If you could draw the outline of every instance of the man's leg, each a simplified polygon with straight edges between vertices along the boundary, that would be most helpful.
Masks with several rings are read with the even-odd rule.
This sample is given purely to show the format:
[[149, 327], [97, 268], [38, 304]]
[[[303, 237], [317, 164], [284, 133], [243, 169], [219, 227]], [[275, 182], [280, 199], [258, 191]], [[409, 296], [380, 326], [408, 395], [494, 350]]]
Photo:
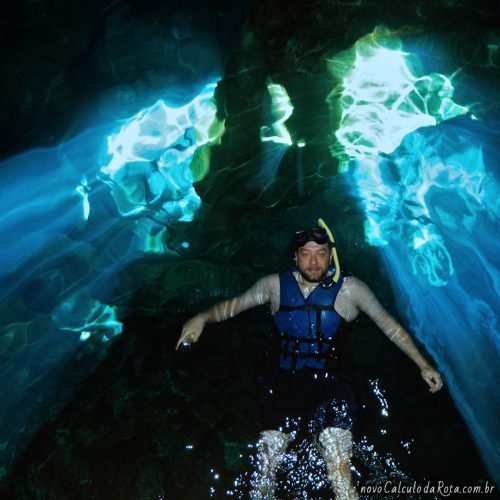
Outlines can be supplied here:
[[260, 439], [257, 444], [256, 466], [256, 470], [253, 475], [251, 497], [252, 500], [263, 499], [267, 500], [274, 498], [274, 492], [276, 488], [276, 473], [278, 468], [285, 458], [287, 448], [292, 439], [290, 435], [282, 432], [271, 430], [267, 430], [260, 433]]
[[326, 463], [327, 475], [336, 496], [336, 500], [355, 500], [359, 498], [352, 482], [351, 471], [350, 469], [351, 465], [350, 460], [352, 456], [352, 435], [350, 431], [345, 429], [333, 427], [328, 427], [322, 431], [319, 437], [319, 449]]

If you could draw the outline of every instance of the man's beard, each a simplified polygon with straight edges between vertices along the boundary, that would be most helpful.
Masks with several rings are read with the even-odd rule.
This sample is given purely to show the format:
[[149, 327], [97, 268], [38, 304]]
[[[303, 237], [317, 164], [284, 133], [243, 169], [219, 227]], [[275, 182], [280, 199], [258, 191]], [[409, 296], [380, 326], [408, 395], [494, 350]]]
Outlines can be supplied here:
[[311, 283], [320, 283], [327, 277], [328, 269], [324, 270], [320, 275], [319, 271], [314, 273], [314, 274], [309, 273], [307, 270], [303, 270], [299, 269], [299, 272], [303, 278], [307, 281]]

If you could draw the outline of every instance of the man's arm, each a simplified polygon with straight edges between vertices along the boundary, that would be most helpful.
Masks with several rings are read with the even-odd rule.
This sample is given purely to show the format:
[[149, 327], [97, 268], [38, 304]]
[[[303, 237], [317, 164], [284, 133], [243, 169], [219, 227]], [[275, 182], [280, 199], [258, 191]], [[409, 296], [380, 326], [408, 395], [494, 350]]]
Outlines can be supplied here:
[[421, 375], [424, 380], [429, 386], [432, 393], [439, 390], [443, 385], [440, 374], [432, 367], [422, 355], [406, 330], [383, 308], [369, 287], [360, 280], [353, 278], [351, 296], [354, 300], [358, 309], [364, 312], [371, 318], [390, 340], [396, 344], [421, 370]]
[[277, 275], [269, 275], [259, 280], [249, 289], [240, 296], [220, 302], [192, 318], [184, 324], [182, 332], [176, 346], [177, 350], [181, 344], [186, 343], [190, 344], [198, 341], [206, 323], [223, 321], [233, 317], [242, 312], [256, 306], [264, 304], [270, 301], [271, 293], [272, 288], [276, 279]]

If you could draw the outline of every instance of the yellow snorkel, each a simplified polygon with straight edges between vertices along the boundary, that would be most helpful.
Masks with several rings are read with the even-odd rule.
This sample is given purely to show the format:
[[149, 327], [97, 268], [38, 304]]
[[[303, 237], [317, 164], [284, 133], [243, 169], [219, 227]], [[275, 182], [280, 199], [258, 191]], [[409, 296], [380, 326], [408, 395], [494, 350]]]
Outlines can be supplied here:
[[323, 228], [326, 232], [332, 245], [332, 253], [331, 258], [332, 264], [335, 269], [335, 273], [332, 279], [335, 284], [337, 283], [340, 277], [340, 267], [335, 243], [334, 238], [332, 233], [326, 224], [320, 217], [317, 222], [319, 227]]

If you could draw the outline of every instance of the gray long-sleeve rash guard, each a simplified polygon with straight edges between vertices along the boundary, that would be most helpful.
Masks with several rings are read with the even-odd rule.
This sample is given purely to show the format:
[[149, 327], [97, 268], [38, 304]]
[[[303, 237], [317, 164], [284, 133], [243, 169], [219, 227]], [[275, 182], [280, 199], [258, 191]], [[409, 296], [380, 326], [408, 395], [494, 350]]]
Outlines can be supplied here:
[[[435, 392], [443, 386], [439, 373], [433, 369], [421, 354], [409, 335], [401, 325], [382, 307], [373, 293], [365, 283], [353, 277], [345, 277], [334, 304], [335, 309], [342, 318], [349, 322], [354, 320], [361, 311], [367, 314], [385, 334], [393, 342], [407, 355], [414, 361], [421, 370], [421, 375], [430, 388], [431, 392]], [[260, 279], [248, 290], [239, 296], [216, 304], [207, 310], [197, 315], [184, 324], [182, 332], [177, 344], [177, 348], [184, 342], [196, 342], [204, 329], [205, 323], [223, 321], [257, 305], [270, 304], [271, 313], [275, 314], [279, 310], [280, 287], [279, 274], [272, 274]], [[316, 288], [316, 284], [307, 286], [299, 273], [293, 273], [305, 298]]]
[[[355, 277], [345, 277], [334, 304], [335, 309], [342, 318], [349, 322], [354, 320], [361, 311], [365, 312], [383, 331], [391, 337], [397, 334], [401, 326], [385, 311], [367, 285]], [[239, 296], [217, 304], [211, 310], [207, 311], [213, 313], [206, 319], [210, 321], [223, 321], [253, 307], [269, 303], [272, 315], [278, 311], [280, 296], [280, 283], [278, 274], [272, 274], [259, 279], [252, 287]], [[306, 286], [298, 273], [294, 273], [300, 288], [306, 299], [317, 285]]]
[[[349, 322], [354, 320], [361, 311], [367, 314], [387, 336], [421, 368], [428, 367], [427, 363], [414, 344], [410, 336], [400, 324], [384, 309], [368, 286], [360, 280], [354, 277], [345, 277], [334, 304], [335, 309], [342, 318]], [[239, 296], [216, 304], [202, 314], [206, 322], [218, 322], [231, 318], [244, 311], [253, 307], [269, 303], [273, 315], [279, 310], [280, 283], [278, 274], [271, 274], [260, 279], [249, 289]], [[314, 289], [317, 285], [307, 286], [299, 273], [294, 273], [301, 291], [306, 298]]]

